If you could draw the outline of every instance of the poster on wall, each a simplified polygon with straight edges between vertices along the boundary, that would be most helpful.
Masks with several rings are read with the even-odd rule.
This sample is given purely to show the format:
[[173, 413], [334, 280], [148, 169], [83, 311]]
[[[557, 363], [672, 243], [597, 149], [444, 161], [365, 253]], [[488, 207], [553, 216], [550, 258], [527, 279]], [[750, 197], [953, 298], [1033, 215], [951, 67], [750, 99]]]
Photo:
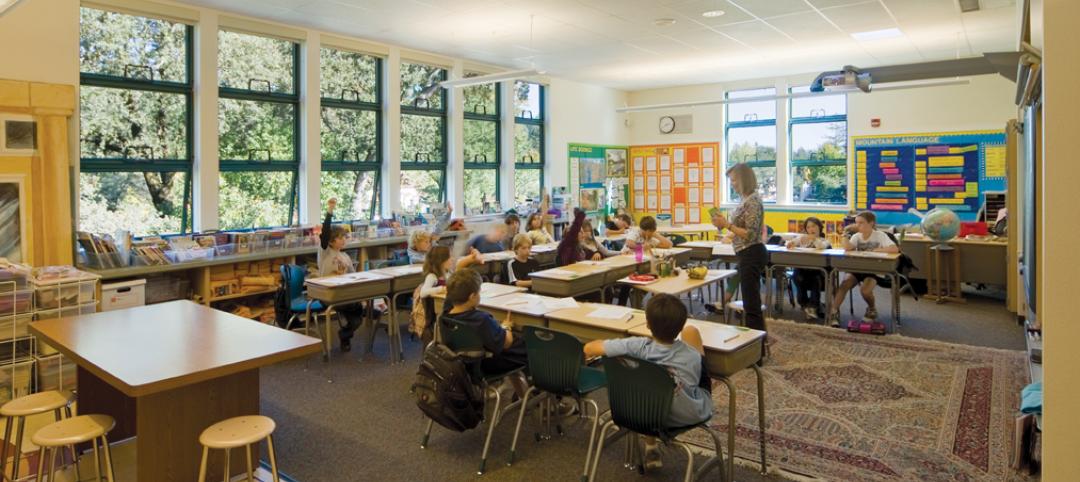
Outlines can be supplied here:
[[877, 213], [879, 222], [887, 224], [906, 224], [918, 222], [919, 217], [907, 211], [913, 208], [921, 213], [940, 206], [955, 211], [963, 221], [975, 220], [981, 207], [987, 191], [1006, 191], [1005, 168], [1006, 159], [1005, 134], [1001, 131], [968, 131], [855, 137], [852, 142], [855, 155], [855, 208], [859, 210], [868, 209]]
[[718, 205], [720, 184], [715, 177], [720, 172], [719, 158], [713, 154], [719, 151], [719, 143], [689, 143], [683, 144], [640, 146], [631, 146], [629, 156], [633, 161], [633, 168], [629, 172], [634, 202], [630, 207], [636, 217], [647, 215], [668, 215], [675, 225], [695, 223], [708, 217], [707, 210]]
[[0, 257], [12, 262], [21, 262], [28, 261], [27, 247], [24, 242], [27, 228], [25, 207], [25, 195], [23, 189], [23, 176], [0, 176], [0, 226], [4, 226], [4, 229], [0, 229]]
[[627, 148], [620, 146], [612, 146], [570, 143], [568, 147], [569, 171], [569, 183], [579, 207], [583, 209], [592, 217], [597, 219], [614, 212], [617, 208], [629, 206], [629, 188]]

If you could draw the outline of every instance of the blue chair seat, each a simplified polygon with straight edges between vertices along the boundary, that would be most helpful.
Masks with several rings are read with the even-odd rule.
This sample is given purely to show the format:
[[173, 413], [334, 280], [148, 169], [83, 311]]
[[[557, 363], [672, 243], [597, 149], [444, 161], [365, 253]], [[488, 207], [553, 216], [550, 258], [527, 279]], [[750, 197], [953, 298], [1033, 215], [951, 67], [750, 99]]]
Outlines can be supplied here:
[[606, 376], [603, 370], [598, 368], [583, 366], [580, 371], [577, 390], [580, 394], [584, 395], [601, 388], [605, 387], [607, 383]]
[[[306, 313], [308, 301], [305, 296], [300, 296], [293, 299], [290, 305], [291, 311], [295, 313]], [[311, 306], [311, 311], [316, 312], [324, 310], [324, 307], [321, 301], [315, 300]]]

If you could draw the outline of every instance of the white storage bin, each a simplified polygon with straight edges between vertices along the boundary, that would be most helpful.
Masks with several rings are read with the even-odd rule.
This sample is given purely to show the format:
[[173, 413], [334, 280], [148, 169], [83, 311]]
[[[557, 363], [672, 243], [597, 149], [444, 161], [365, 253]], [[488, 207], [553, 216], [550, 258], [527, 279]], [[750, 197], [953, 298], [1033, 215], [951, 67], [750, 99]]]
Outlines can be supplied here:
[[146, 279], [137, 279], [128, 281], [102, 284], [101, 312], [110, 311], [145, 305], [145, 291]]

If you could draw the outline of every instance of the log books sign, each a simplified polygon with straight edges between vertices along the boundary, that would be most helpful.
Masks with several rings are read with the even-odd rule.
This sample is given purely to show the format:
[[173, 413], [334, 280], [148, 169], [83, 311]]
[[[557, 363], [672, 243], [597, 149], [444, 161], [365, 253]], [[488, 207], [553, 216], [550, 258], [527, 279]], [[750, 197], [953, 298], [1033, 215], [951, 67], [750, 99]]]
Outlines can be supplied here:
[[682, 144], [645, 146], [631, 146], [630, 151], [630, 169], [631, 209], [637, 216], [665, 214], [671, 215], [672, 225], [694, 224], [708, 218], [707, 210], [719, 204], [720, 172], [719, 166], [720, 158], [719, 143]]

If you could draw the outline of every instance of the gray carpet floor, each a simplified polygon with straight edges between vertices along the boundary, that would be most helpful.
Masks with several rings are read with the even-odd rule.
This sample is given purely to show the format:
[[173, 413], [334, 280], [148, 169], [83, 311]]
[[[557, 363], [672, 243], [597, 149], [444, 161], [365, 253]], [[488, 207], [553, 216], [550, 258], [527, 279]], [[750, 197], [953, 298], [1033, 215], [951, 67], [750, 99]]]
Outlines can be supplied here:
[[[358, 346], [349, 354], [336, 353], [328, 365], [315, 358], [291, 361], [262, 369], [261, 381], [262, 412], [277, 421], [275, 441], [280, 469], [298, 481], [438, 481], [493, 480], [504, 481], [577, 480], [581, 473], [589, 425], [580, 422], [568, 428], [566, 434], [537, 443], [532, 435], [540, 427], [535, 417], [527, 415], [513, 466], [506, 464], [515, 419], [507, 418], [496, 429], [485, 475], [475, 476], [485, 433], [482, 429], [458, 433], [435, 427], [427, 450], [419, 447], [424, 421], [409, 392], [419, 354], [419, 343], [406, 340], [406, 364], [389, 364], [385, 333], [379, 331], [373, 353], [361, 359]], [[1024, 348], [1023, 330], [1004, 306], [1000, 293], [980, 294], [967, 292], [967, 304], [938, 304], [905, 296], [902, 301], [903, 315], [900, 331], [903, 335], [980, 346], [1020, 350]], [[621, 444], [604, 451], [598, 475], [598, 480], [680, 481], [686, 458], [679, 450], [665, 450], [663, 469], [641, 476], [622, 467], [623, 450]], [[761, 476], [754, 467], [736, 466], [736, 481], [786, 481], [780, 474]], [[889, 311], [887, 290], [878, 289], [878, 310], [885, 316]], [[802, 321], [803, 315], [785, 304], [784, 318]], [[856, 316], [861, 316], [865, 306], [856, 294]], [[605, 406], [607, 397], [601, 392], [596, 398]], [[694, 312], [701, 312], [701, 301], [694, 301]], [[846, 304], [842, 312], [845, 320], [850, 318]], [[359, 346], [362, 332], [355, 340]]]

